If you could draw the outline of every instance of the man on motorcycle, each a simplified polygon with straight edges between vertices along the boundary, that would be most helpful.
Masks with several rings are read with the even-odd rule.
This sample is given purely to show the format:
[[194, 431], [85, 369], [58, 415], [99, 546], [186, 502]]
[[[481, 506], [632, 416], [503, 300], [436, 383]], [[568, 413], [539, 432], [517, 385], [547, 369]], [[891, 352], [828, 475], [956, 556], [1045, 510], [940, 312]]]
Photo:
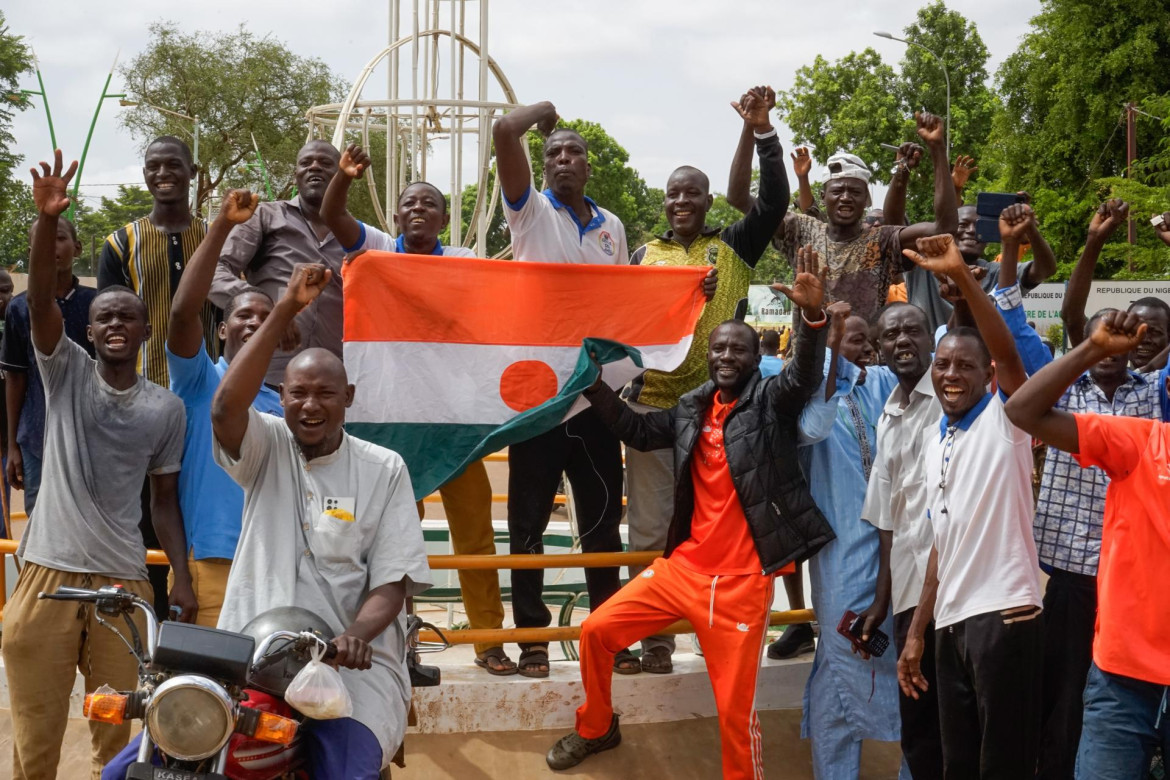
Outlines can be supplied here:
[[323, 349], [306, 349], [289, 362], [280, 388], [284, 421], [258, 413], [252, 405], [283, 333], [301, 309], [313, 301], [330, 283], [332, 271], [321, 265], [297, 265], [282, 299], [229, 365], [212, 403], [215, 460], [245, 489], [242, 529], [218, 627], [239, 632], [252, 618], [273, 607], [297, 604], [326, 619], [336, 635], [337, 661], [354, 706], [353, 717], [304, 724], [312, 778], [376, 778], [404, 739], [411, 684], [406, 665], [404, 600], [429, 588], [431, 580], [408, 471], [398, 454], [349, 436], [343, 429], [346, 410], [355, 395], [340, 358]]

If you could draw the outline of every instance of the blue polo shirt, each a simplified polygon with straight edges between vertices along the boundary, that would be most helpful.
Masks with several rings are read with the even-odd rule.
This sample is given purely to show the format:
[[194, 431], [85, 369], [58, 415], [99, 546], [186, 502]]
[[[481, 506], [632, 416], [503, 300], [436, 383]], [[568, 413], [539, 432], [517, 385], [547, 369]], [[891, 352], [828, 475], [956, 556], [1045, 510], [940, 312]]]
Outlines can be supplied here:
[[[233, 559], [240, 533], [244, 498], [243, 489], [212, 459], [213, 436], [211, 418], [212, 399], [229, 364], [223, 357], [213, 363], [201, 343], [199, 354], [191, 358], [181, 358], [166, 349], [171, 390], [183, 401], [186, 413], [186, 436], [179, 481], [179, 499], [183, 517], [188, 551], [197, 559], [216, 558]], [[263, 385], [252, 405], [258, 412], [283, 416], [279, 394]]]

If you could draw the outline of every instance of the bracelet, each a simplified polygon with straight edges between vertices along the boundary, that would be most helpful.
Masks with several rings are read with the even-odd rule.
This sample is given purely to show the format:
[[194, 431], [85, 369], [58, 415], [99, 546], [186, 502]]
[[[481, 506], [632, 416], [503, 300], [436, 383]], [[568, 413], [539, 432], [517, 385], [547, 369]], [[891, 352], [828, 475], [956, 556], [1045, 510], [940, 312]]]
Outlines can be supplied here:
[[892, 174], [896, 175], [900, 173], [908, 173], [910, 169], [905, 160], [901, 159], [896, 161], [891, 171]]

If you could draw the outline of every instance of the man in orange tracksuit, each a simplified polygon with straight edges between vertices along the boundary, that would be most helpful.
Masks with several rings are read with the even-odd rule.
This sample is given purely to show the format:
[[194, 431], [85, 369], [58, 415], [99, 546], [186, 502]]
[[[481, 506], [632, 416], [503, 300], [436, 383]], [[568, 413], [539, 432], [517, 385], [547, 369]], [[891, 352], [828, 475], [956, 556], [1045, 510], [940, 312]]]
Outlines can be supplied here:
[[614, 654], [639, 638], [658, 632], [679, 618], [691, 620], [704, 651], [719, 713], [724, 778], [762, 778], [762, 747], [753, 693], [772, 601], [774, 574], [787, 572], [834, 537], [812, 498], [796, 461], [797, 424], [802, 408], [821, 383], [828, 318], [822, 308], [824, 291], [816, 253], [809, 247], [800, 250], [794, 288], [778, 286], [802, 311], [805, 326], [799, 329], [795, 356], [779, 376], [764, 378], [759, 374], [759, 338], [752, 328], [734, 319], [717, 327], [709, 338], [708, 365], [712, 381], [683, 396], [674, 408], [642, 415], [632, 411], [599, 379], [585, 393], [601, 419], [629, 446], [642, 450], [675, 447], [675, 506], [665, 554], [586, 619], [580, 642], [581, 673], [587, 701], [577, 710], [576, 730], [555, 743], [546, 759], [552, 769], [572, 768], [590, 755], [619, 745], [621, 737], [610, 697]]

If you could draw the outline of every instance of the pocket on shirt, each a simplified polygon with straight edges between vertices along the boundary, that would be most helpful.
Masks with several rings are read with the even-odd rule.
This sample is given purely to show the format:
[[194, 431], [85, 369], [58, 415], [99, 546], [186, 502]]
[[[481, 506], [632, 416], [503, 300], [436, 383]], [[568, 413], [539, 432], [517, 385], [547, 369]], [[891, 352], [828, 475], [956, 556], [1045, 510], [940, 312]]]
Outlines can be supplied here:
[[361, 566], [361, 552], [362, 534], [356, 520], [342, 519], [328, 512], [322, 512], [317, 517], [311, 542], [312, 551], [321, 564], [333, 568], [351, 570], [358, 570]]

